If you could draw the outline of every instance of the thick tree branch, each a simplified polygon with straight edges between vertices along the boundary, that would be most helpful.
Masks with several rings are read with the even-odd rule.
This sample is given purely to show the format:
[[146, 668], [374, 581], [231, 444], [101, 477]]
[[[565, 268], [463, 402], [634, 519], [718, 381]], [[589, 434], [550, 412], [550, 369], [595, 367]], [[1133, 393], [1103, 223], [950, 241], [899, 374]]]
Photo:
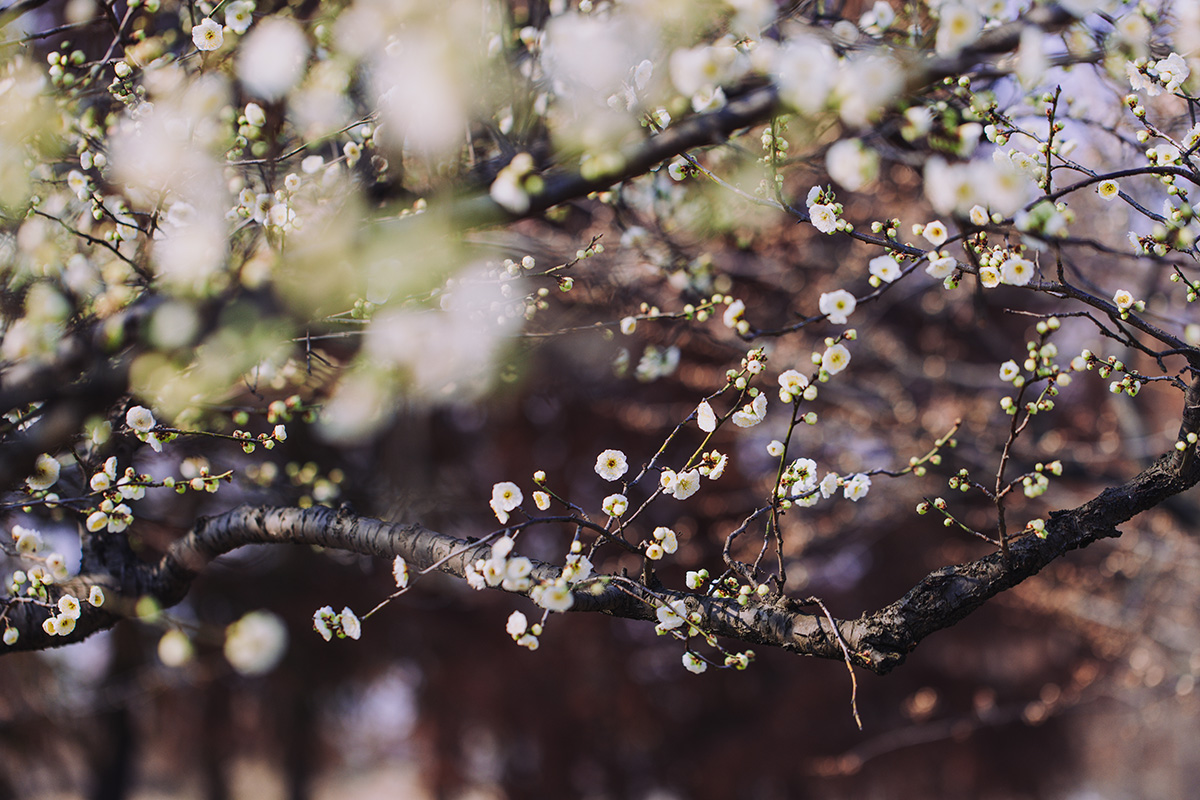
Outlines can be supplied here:
[[[196, 576], [216, 557], [249, 544], [311, 544], [385, 558], [402, 555], [416, 571], [430, 568], [465, 579], [467, 566], [491, 554], [488, 543], [466, 541], [413, 524], [389, 523], [323, 507], [305, 509], [243, 506], [218, 516], [200, 519], [189, 534], [174, 544], [157, 565], [138, 563], [104, 576], [82, 576], [62, 588], [84, 597], [90, 585], [102, 585], [112, 598], [102, 609], [86, 608], [72, 635], [48, 636], [40, 628], [49, 611], [29, 603], [12, 603], [6, 618], [21, 634], [16, 644], [5, 651], [41, 649], [80, 640], [130, 614], [137, 598], [150, 594], [166, 607], [183, 600]], [[1030, 535], [1012, 541], [1007, 558], [999, 551], [969, 563], [934, 570], [895, 603], [855, 620], [837, 620], [836, 625], [856, 664], [881, 674], [895, 668], [927, 635], [957, 623], [992, 597], [1030, 577], [1067, 552], [1120, 534], [1116, 526], [1200, 482], [1200, 465], [1172, 451], [1124, 484], [1104, 490], [1096, 498], [1074, 509], [1052, 513], [1043, 539]], [[743, 607], [732, 600], [648, 587], [622, 576], [600, 576], [576, 585], [573, 610], [651, 621], [659, 604], [682, 598], [706, 631], [753, 645], [778, 646], [795, 653], [842, 660], [845, 656], [824, 615], [806, 611], [804, 606], [791, 600]], [[1200, 380], [1193, 382], [1185, 400], [1184, 437], [1199, 422]], [[557, 580], [561, 568], [536, 561], [532, 575], [535, 582]]]

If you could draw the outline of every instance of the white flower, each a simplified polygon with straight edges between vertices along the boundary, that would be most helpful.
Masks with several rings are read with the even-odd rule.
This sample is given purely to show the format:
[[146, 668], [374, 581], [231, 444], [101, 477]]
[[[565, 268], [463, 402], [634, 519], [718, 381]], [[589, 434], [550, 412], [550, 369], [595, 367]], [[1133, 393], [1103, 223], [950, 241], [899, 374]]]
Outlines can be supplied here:
[[891, 5], [885, 0], [876, 0], [872, 8], [860, 17], [859, 26], [869, 32], [877, 32], [881, 33], [889, 28], [895, 20], [895, 12]]
[[969, 209], [969, 219], [972, 224], [978, 226], [986, 225], [989, 221], [989, 215], [987, 210], [983, 205], [976, 204]]
[[58, 635], [57, 617], [51, 616], [44, 620], [42, 624], [42, 627], [45, 633], [51, 636]]
[[831, 146], [826, 155], [826, 169], [830, 177], [839, 184], [852, 191], [857, 191], [874, 180], [878, 173], [879, 165], [879, 158], [875, 151], [865, 148], [860, 139], [844, 139]]
[[19, 633], [17, 629], [13, 627], [6, 627], [3, 636], [3, 643], [10, 646], [16, 643], [19, 637]]
[[502, 536], [491, 546], [491, 552], [493, 560], [501, 561], [505, 560], [512, 551], [515, 545], [513, 538], [509, 536]]
[[979, 280], [985, 288], [995, 288], [1001, 281], [1001, 274], [996, 268], [988, 266], [979, 268]]
[[204, 51], [212, 51], [217, 49], [223, 44], [223, 34], [222, 27], [210, 18], [206, 18], [192, 28], [192, 40], [198, 49]]
[[76, 619], [60, 613], [55, 619], [56, 625], [56, 631], [58, 635], [65, 636], [72, 632], [76, 625]]
[[958, 264], [953, 257], [943, 257], [932, 259], [925, 269], [926, 273], [937, 279], [944, 279], [950, 276]]
[[26, 484], [32, 491], [40, 491], [48, 489], [56, 483], [60, 476], [61, 466], [58, 460], [47, 454], [40, 454], [35, 461], [34, 473], [26, 478]]
[[132, 481], [140, 479], [132, 469], [127, 467], [125, 475], [118, 480], [116, 487], [120, 494], [122, 499], [129, 500], [139, 500], [143, 498], [145, 493], [145, 487], [141, 485], [134, 485]]
[[767, 452], [771, 457], [778, 457], [784, 454], [784, 443], [778, 440], [773, 440], [767, 444]]
[[548, 493], [541, 491], [535, 491], [532, 496], [535, 506], [541, 511], [545, 511], [549, 508], [551, 501], [551, 497]]
[[657, 628], [661, 633], [681, 627], [686, 620], [687, 610], [685, 602], [681, 599], [677, 599], [659, 606], [656, 610], [656, 615], [659, 621]]
[[233, 31], [239, 35], [245, 33], [252, 23], [252, 4], [243, 0], [235, 0], [225, 7], [225, 24]]
[[1167, 165], [1176, 163], [1180, 158], [1180, 151], [1173, 145], [1169, 143], [1163, 143], [1154, 148], [1151, 148], [1148, 152], [1148, 156], [1151, 163], [1157, 163], [1161, 165]]
[[81, 604], [77, 598], [69, 594], [65, 594], [59, 598], [57, 605], [61, 615], [73, 619], [78, 619], [81, 614]]
[[628, 508], [628, 500], [624, 495], [619, 493], [607, 496], [602, 503], [602, 510], [611, 517], [620, 517]]
[[93, 475], [89, 483], [90, 487], [93, 491], [100, 492], [107, 490], [112, 484], [116, 477], [116, 457], [112, 456], [107, 459], [102, 470]]
[[356, 640], [360, 639], [361, 633], [361, 622], [350, 608], [344, 607], [339, 617], [340, 635]]
[[936, 247], [940, 247], [948, 239], [948, 232], [944, 224], [939, 220], [935, 220], [928, 223], [924, 226], [923, 233], [924, 238]]
[[20, 526], [14, 525], [11, 532], [12, 537], [15, 541], [18, 553], [24, 555], [30, 555], [39, 551], [43, 545], [42, 537], [38, 531]]
[[1167, 92], [1173, 93], [1179, 90], [1182, 84], [1190, 76], [1190, 70], [1186, 62], [1178, 53], [1172, 52], [1167, 58], [1157, 62], [1155, 68], [1159, 78], [1164, 84]]
[[67, 570], [65, 557], [61, 553], [53, 552], [46, 557], [45, 565], [56, 578], [64, 578], [67, 574]]
[[981, 21], [975, 9], [955, 2], [942, 4], [939, 12], [940, 16], [936, 38], [936, 53], [943, 56], [955, 54], [978, 37], [981, 26]]
[[568, 610], [573, 606], [574, 598], [571, 588], [567, 582], [556, 582], [551, 584], [541, 585], [531, 596], [539, 606], [549, 611], [564, 612]]
[[851, 358], [851, 355], [846, 347], [839, 343], [826, 349], [822, 357], [821, 368], [830, 375], [834, 375], [839, 373], [846, 368]]
[[535, 636], [531, 634], [525, 634], [516, 640], [517, 644], [530, 650], [533, 651], [537, 650], [540, 644], [539, 639]]
[[828, 498], [835, 494], [839, 485], [839, 478], [836, 473], [828, 472], [821, 480], [818, 485], [822, 498]]
[[832, 324], [842, 325], [847, 323], [849, 315], [853, 313], [856, 307], [856, 299], [852, 294], [845, 290], [840, 289], [833, 292], [821, 294], [819, 300], [819, 308], [822, 314], [826, 315]]
[[630, 335], [635, 332], [637, 323], [636, 318], [629, 316], [624, 318], [620, 322], [620, 332], [625, 335]]
[[508, 560], [504, 563], [503, 576], [501, 583], [502, 588], [509, 591], [526, 591], [530, 585], [530, 575], [532, 571], [532, 562], [524, 556], [519, 556]]
[[517, 508], [524, 499], [520, 489], [515, 483], [509, 482], [494, 483], [492, 497], [490, 505], [500, 522], [504, 523], [508, 521], [509, 512]]
[[645, 555], [649, 560], [660, 560], [664, 554], [664, 550], [660, 543], [654, 542], [646, 546]]
[[304, 73], [309, 53], [307, 38], [299, 24], [293, 20], [280, 17], [273, 17], [261, 21], [239, 47], [236, 67], [238, 76], [243, 86], [251, 95], [271, 101], [278, 100], [294, 87]]
[[672, 488], [671, 493], [676, 499], [681, 500], [687, 499], [698, 491], [700, 483], [700, 477], [698, 469], [691, 469], [676, 475], [676, 478]]
[[1124, 288], [1116, 292], [1113, 298], [1113, 303], [1122, 311], [1126, 311], [1133, 307], [1136, 301], [1132, 294]]
[[1120, 189], [1119, 184], [1116, 180], [1107, 179], [1100, 182], [1097, 186], [1097, 192], [1103, 200], [1110, 201], [1119, 196]]
[[728, 463], [728, 458], [727, 454], [720, 454], [714, 450], [712, 454], [716, 456], [716, 460], [709, 472], [707, 477], [711, 480], [716, 480], [721, 477]]
[[[465, 570], [467, 583], [473, 589], [477, 591], [481, 591], [487, 588], [487, 582], [485, 577], [482, 572], [473, 565], [468, 565]], [[484, 563], [481, 559], [479, 563]]]
[[791, 493], [794, 497], [811, 493], [817, 486], [816, 472], [817, 466], [816, 462], [807, 458], [801, 458], [796, 460], [786, 469], [786, 475], [794, 481]]
[[697, 424], [702, 431], [709, 433], [715, 431], [717, 422], [715, 413], [708, 401], [702, 401], [697, 408], [696, 412]]
[[860, 499], [866, 495], [870, 487], [871, 483], [869, 476], [859, 472], [844, 483], [844, 498], [856, 501]]
[[661, 544], [663, 550], [669, 554], [677, 552], [678, 542], [676, 533], [671, 529], [664, 526], [659, 526], [654, 530], [653, 535]]
[[796, 370], [790, 369], [785, 371], [779, 376], [778, 381], [782, 391], [794, 397], [802, 394], [804, 390], [809, 384], [808, 378]]
[[324, 166], [325, 161], [323, 156], [319, 155], [311, 155], [304, 158], [301, 163], [301, 170], [306, 174], [314, 174]]
[[810, 221], [818, 231], [828, 234], [835, 232], [837, 228], [837, 215], [832, 205], [818, 204], [809, 206]]
[[277, 665], [286, 650], [287, 642], [287, 633], [285, 625], [276, 614], [260, 610], [247, 614], [227, 628], [224, 649], [225, 658], [239, 672], [246, 675], [259, 675], [268, 672]]
[[266, 117], [265, 112], [259, 104], [255, 103], [248, 103], [243, 111], [248, 125], [261, 128], [266, 124]]
[[93, 585], [90, 589], [88, 597], [88, 603], [94, 607], [101, 607], [105, 600], [104, 592], [101, 587], [97, 585]]
[[274, 227], [283, 228], [295, 218], [295, 212], [288, 207], [286, 203], [276, 203], [269, 208], [267, 216], [267, 224]]
[[401, 556], [397, 555], [394, 560], [393, 565], [393, 576], [398, 588], [406, 588], [409, 583], [409, 569], [406, 560]]
[[723, 322], [726, 327], [735, 328], [745, 312], [745, 305], [743, 301], [739, 300], [735, 300], [729, 304], [724, 313], [723, 318]]
[[869, 263], [869, 273], [882, 281], [890, 283], [900, 277], [901, 271], [899, 265], [894, 257], [890, 255], [883, 255], [872, 259]]
[[660, 474], [660, 487], [664, 493], [673, 493], [678, 477], [676, 472], [668, 468], [663, 470]]
[[126, 417], [126, 424], [133, 430], [139, 432], [146, 433], [152, 430], [157, 423], [151, 411], [141, 405], [130, 408], [127, 412]]
[[618, 480], [628, 471], [627, 457], [621, 450], [608, 449], [599, 454], [594, 468], [597, 474], [603, 479], [610, 482]]
[[683, 653], [682, 662], [684, 667], [690, 672], [694, 674], [701, 674], [707, 669], [708, 663], [690, 651]]
[[1016, 362], [1010, 359], [1000, 366], [999, 375], [1000, 379], [1006, 382], [1011, 382], [1020, 374], [1020, 370]]
[[86, 176], [78, 170], [72, 170], [68, 173], [67, 182], [68, 188], [81, 200], [87, 198], [88, 186], [88, 181]]
[[765, 417], [767, 402], [765, 393], [759, 393], [754, 400], [732, 415], [732, 421], [739, 427], [745, 428], [752, 427], [760, 423]]
[[510, 615], [506, 624], [506, 631], [514, 640], [519, 638], [526, 633], [528, 626], [528, 622], [526, 616], [520, 611], [514, 610]]
[[1026, 285], [1031, 281], [1034, 271], [1034, 266], [1032, 262], [1026, 259], [1014, 256], [1003, 262], [1000, 268], [1001, 279], [1007, 284], [1022, 286]]
[[567, 556], [563, 572], [563, 576], [568, 583], [576, 583], [585, 580], [592, 575], [593, 565], [588, 557], [580, 553], [572, 553]]

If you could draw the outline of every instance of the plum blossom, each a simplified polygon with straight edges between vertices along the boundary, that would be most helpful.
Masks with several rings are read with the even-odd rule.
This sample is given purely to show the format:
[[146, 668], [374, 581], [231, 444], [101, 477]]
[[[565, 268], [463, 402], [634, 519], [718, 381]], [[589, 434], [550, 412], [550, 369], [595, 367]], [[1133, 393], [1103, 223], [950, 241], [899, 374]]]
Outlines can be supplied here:
[[870, 477], [862, 472], [853, 476], [844, 483], [844, 497], [853, 501], [857, 501], [866, 495], [871, 485]]
[[193, 42], [198, 49], [204, 51], [213, 51], [221, 47], [223, 43], [223, 31], [221, 26], [210, 18], [206, 18], [193, 27], [191, 33]]
[[625, 513], [628, 509], [628, 499], [622, 494], [617, 493], [608, 496], [603, 500], [602, 507], [605, 513], [612, 517], [618, 517]]
[[656, 610], [656, 615], [659, 621], [656, 630], [661, 633], [679, 628], [685, 623], [688, 611], [684, 600], [678, 599], [659, 606]]
[[823, 233], [829, 234], [835, 232], [837, 228], [837, 213], [832, 205], [822, 204], [814, 204], [809, 206], [810, 221], [817, 230]]
[[410, 576], [409, 569], [406, 560], [401, 556], [397, 555], [394, 560], [393, 565], [393, 576], [396, 583], [397, 587], [402, 589], [408, 587]]
[[732, 420], [737, 427], [747, 428], [752, 427], [762, 422], [765, 417], [767, 406], [766, 394], [760, 393], [748, 404], [733, 414]]
[[781, 402], [787, 403], [802, 395], [809, 382], [807, 377], [792, 368], [784, 372], [779, 376], [778, 380], [780, 387], [780, 396]]
[[899, 264], [893, 256], [889, 255], [883, 255], [870, 260], [869, 265], [869, 271], [871, 275], [884, 282], [892, 282], [901, 276], [901, 270]]
[[226, 26], [239, 35], [245, 33], [252, 23], [253, 5], [245, 0], [235, 0], [225, 7], [225, 20]]
[[819, 308], [822, 314], [826, 315], [831, 323], [839, 325], [846, 324], [849, 316], [853, 313], [856, 307], [856, 299], [851, 293], [843, 289], [821, 294], [819, 300]]
[[956, 268], [957, 264], [956, 260], [952, 257], [941, 257], [932, 259], [925, 269], [926, 273], [935, 278], [940, 279], [944, 279], [950, 276]]
[[493, 485], [493, 493], [490, 505], [501, 524], [507, 522], [510, 512], [518, 507], [523, 500], [522, 492], [516, 484], [511, 482], [501, 482]]
[[1000, 268], [1001, 279], [1007, 284], [1022, 286], [1027, 285], [1032, 279], [1034, 271], [1034, 266], [1032, 262], [1026, 259], [1014, 256], [1004, 261]]
[[833, 345], [826, 350], [822, 357], [821, 368], [830, 375], [834, 375], [839, 373], [846, 368], [850, 360], [851, 356], [847, 348], [843, 345], [839, 343]]
[[700, 481], [699, 469], [691, 469], [676, 475], [670, 492], [677, 500], [683, 500], [693, 495], [699, 489]]
[[610, 482], [618, 480], [628, 471], [627, 457], [621, 450], [608, 449], [599, 454], [594, 468], [597, 474], [603, 479]]
[[33, 474], [26, 478], [26, 483], [31, 491], [40, 491], [48, 489], [56, 483], [60, 476], [61, 466], [58, 460], [47, 454], [41, 454], [36, 458]]
[[941, 220], [935, 220], [924, 225], [923, 234], [924, 238], [936, 247], [940, 247], [948, 239], [948, 232], [944, 224]]

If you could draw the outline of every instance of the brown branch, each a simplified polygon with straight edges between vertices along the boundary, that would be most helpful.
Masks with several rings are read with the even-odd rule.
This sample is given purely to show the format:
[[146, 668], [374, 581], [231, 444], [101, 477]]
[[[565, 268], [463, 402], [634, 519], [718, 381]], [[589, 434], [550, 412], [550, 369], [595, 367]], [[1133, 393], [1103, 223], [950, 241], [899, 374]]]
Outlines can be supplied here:
[[[1121, 534], [1116, 526], [1200, 482], [1200, 468], [1194, 459], [1181, 459], [1172, 451], [1124, 484], [1104, 490], [1096, 498], [1074, 509], [1052, 513], [1043, 539], [1030, 534], [1012, 541], [1007, 558], [998, 552], [968, 563], [934, 570], [895, 603], [855, 620], [829, 620], [794, 601], [740, 607], [735, 599], [710, 597], [596, 577], [577, 586], [572, 611], [604, 613], [621, 618], [654, 621], [659, 603], [683, 598], [705, 631], [751, 644], [778, 647], [800, 654], [846, 661], [843, 643], [853, 663], [883, 675], [900, 664], [927, 635], [957, 623], [993, 596], [1027, 579], [1069, 551]], [[102, 585], [112, 598], [102, 609], [86, 608], [72, 635], [48, 637], [40, 628], [49, 611], [29, 603], [10, 603], [6, 617], [21, 633], [17, 643], [3, 652], [46, 648], [79, 640], [96, 631], [110, 627], [142, 596], [151, 595], [168, 607], [183, 599], [196, 576], [216, 557], [248, 544], [293, 544], [316, 545], [387, 558], [402, 555], [416, 569], [432, 568], [462, 578], [473, 561], [491, 556], [489, 544], [462, 540], [413, 524], [389, 523], [323, 507], [305, 509], [243, 506], [215, 517], [201, 518], [189, 534], [174, 544], [158, 564], [127, 565], [110, 576], [82, 576], [63, 588], [85, 595], [90, 584]], [[1183, 428], [1190, 430], [1200, 414], [1200, 379], [1189, 390]], [[534, 561], [533, 581], [554, 581], [562, 574], [559, 566]]]

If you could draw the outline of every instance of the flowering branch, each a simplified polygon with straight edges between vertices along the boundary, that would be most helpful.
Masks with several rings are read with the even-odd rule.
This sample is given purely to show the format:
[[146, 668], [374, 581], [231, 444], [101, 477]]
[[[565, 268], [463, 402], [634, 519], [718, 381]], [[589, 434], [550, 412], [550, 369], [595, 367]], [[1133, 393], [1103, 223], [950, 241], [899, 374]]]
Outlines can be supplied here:
[[[1052, 513], [1041, 534], [1011, 537], [1007, 554], [998, 551], [971, 562], [935, 569], [893, 604], [855, 619], [835, 620], [836, 636], [824, 613], [810, 613], [806, 603], [788, 599], [740, 604], [736, 598], [720, 598], [654, 587], [601, 575], [576, 583], [570, 611], [597, 612], [628, 619], [654, 621], [659, 607], [681, 601], [688, 610], [688, 621], [703, 632], [755, 645], [778, 647], [799, 654], [846, 661], [843, 642], [852, 663], [883, 675], [901, 664], [926, 636], [960, 621], [990, 598], [1032, 576], [1065, 553], [1120, 534], [1116, 526], [1200, 482], [1193, 446], [1167, 454], [1124, 484], [1107, 489], [1082, 506]], [[59, 588], [83, 597], [89, 587], [100, 586], [112, 599], [101, 608], [84, 607], [73, 632], [65, 636], [45, 634], [41, 624], [52, 612], [35, 603], [11, 602], [4, 614], [20, 636], [6, 651], [40, 649], [78, 641], [132, 614], [137, 599], [149, 594], [167, 608], [183, 600], [196, 576], [217, 557], [249, 544], [291, 544], [314, 545], [385, 558], [402, 557], [417, 570], [431, 568], [466, 580], [470, 565], [492, 554], [489, 543], [465, 541], [415, 524], [390, 523], [324, 507], [306, 509], [244, 506], [214, 517], [201, 518], [189, 534], [175, 543], [156, 566], [135, 562], [106, 565], [109, 575], [82, 575]], [[1181, 441], [1200, 428], [1200, 381], [1193, 382], [1187, 395]], [[534, 582], [554, 583], [563, 575], [561, 567], [533, 560], [530, 576]]]

